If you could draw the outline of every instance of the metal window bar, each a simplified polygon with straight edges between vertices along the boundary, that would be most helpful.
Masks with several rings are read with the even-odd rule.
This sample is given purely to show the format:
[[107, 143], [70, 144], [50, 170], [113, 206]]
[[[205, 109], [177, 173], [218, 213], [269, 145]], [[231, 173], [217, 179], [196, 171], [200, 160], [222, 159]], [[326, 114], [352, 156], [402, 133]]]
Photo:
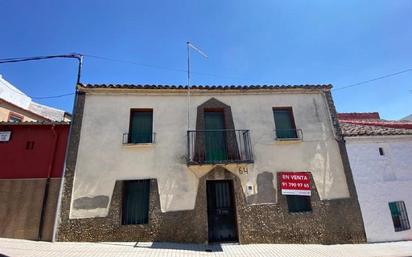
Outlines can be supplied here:
[[214, 164], [237, 163], [253, 163], [253, 157], [249, 130], [242, 130], [222, 129], [220, 130], [191, 130], [187, 132], [187, 143], [188, 153], [187, 160], [188, 164]]
[[125, 145], [128, 144], [152, 144], [156, 142], [156, 133], [134, 133], [132, 138], [132, 134], [130, 133], [123, 133], [122, 143]]
[[410, 225], [404, 201], [399, 201], [395, 202], [390, 202], [389, 205], [394, 225], [395, 232], [403, 231], [406, 230], [410, 229]]
[[274, 139], [280, 141], [294, 141], [298, 140], [299, 141], [303, 141], [303, 133], [302, 129], [275, 129], [274, 132]]

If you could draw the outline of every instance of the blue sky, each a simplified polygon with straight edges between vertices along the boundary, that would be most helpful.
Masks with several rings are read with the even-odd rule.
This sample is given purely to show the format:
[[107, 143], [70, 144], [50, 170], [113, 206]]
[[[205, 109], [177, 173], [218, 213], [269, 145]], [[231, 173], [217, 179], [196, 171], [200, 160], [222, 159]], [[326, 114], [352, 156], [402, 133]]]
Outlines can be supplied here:
[[[237, 1], [233, 0], [141, 1], [53, 1], [17, 1], [0, 1], [1, 20], [0, 25], [0, 58], [70, 53], [75, 52], [129, 61], [150, 66], [165, 67], [162, 69], [85, 57], [82, 82], [93, 83], [123, 83], [186, 84], [186, 74], [180, 70], [186, 69], [186, 41], [190, 40], [209, 54], [209, 59], [205, 60], [198, 56], [193, 56], [193, 84], [310, 84], [331, 83], [336, 88], [412, 67], [412, 1], [406, 0], [348, 1]], [[360, 86], [333, 92], [337, 111], [345, 112], [379, 111], [382, 117], [388, 119], [398, 119], [412, 113], [412, 72]], [[9, 81], [28, 94], [34, 96], [44, 96], [64, 94], [74, 91], [77, 67], [75, 60], [50, 60], [44, 61], [13, 64], [0, 64], [0, 73]], [[38, 100], [38, 102], [72, 112], [73, 96], [61, 98]]]

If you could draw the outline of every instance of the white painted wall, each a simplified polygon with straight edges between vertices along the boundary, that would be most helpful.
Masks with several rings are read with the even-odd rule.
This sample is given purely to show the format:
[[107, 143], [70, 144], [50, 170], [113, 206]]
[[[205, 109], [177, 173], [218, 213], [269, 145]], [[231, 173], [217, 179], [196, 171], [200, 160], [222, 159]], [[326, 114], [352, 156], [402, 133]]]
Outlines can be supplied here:
[[[412, 222], [412, 136], [382, 136], [378, 137], [347, 137], [346, 142], [348, 154], [365, 226], [366, 235], [369, 242], [374, 242], [404, 240], [412, 240], [412, 230], [395, 232], [388, 203], [395, 201], [404, 201], [409, 217], [409, 221]], [[379, 147], [383, 147], [384, 153], [383, 157], [379, 153]]]
[[26, 95], [21, 91], [7, 81], [0, 75], [0, 98], [6, 100], [6, 101], [11, 103], [24, 109], [29, 109], [29, 106], [31, 102], [31, 98]]
[[[51, 120], [56, 121], [64, 121], [64, 117], [65, 111], [61, 110], [40, 104], [32, 101], [32, 99], [14, 86], [3, 78], [0, 73], [0, 99], [4, 99], [4, 100], [17, 106], [24, 109]], [[6, 118], [1, 118], [0, 121], [7, 121], [8, 113]], [[31, 120], [29, 117], [24, 120]]]
[[[106, 195], [111, 197], [116, 180], [152, 178], [157, 178], [162, 212], [194, 209], [198, 183], [198, 178], [193, 171], [189, 170], [186, 164], [187, 99], [185, 94], [152, 95], [140, 93], [108, 93], [87, 93], [74, 181], [72, 201], [81, 197], [93, 197], [99, 195]], [[255, 163], [249, 166], [249, 175], [239, 175], [246, 194], [246, 184], [256, 185], [257, 174], [267, 171], [275, 174], [273, 183], [276, 189], [276, 171], [308, 171], [312, 173], [321, 198], [326, 199], [344, 198], [349, 196], [348, 190], [337, 143], [334, 138], [333, 131], [325, 98], [321, 91], [291, 91], [287, 93], [275, 92], [260, 94], [247, 93], [237, 94], [193, 94], [191, 98], [191, 129], [195, 128], [197, 106], [214, 97], [231, 107], [236, 129], [250, 129]], [[156, 133], [156, 144], [131, 148], [122, 145], [122, 134], [128, 132], [130, 108], [153, 108], [154, 122], [153, 126]], [[303, 130], [304, 141], [286, 144], [274, 141], [274, 123], [272, 107], [292, 106], [297, 127]], [[80, 218], [106, 216], [109, 209], [79, 210], [71, 208], [70, 218]]]

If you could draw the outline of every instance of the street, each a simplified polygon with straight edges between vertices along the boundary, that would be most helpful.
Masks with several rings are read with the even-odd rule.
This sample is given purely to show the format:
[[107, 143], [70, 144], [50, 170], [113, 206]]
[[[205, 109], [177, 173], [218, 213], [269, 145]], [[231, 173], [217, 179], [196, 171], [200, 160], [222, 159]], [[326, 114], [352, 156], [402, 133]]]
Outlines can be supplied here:
[[54, 243], [0, 238], [0, 257], [29, 257], [33, 256], [46, 257], [71, 257], [80, 256], [131, 257], [135, 256], [154, 257], [166, 256], [171, 257], [184, 256], [188, 257], [203, 256], [218, 256], [222, 257], [227, 256], [233, 257], [237, 256], [248, 257], [255, 256], [266, 257], [291, 256], [295, 257], [304, 256], [328, 256], [351, 257], [360, 256], [364, 257], [375, 256], [412, 256], [412, 241], [407, 241], [387, 243], [348, 245], [315, 245], [269, 244], [252, 244], [248, 245], [228, 244], [203, 245], [195, 244], [155, 243], [137, 243], [131, 242], [127, 243], [115, 242], [87, 243], [72, 243], [58, 242]]

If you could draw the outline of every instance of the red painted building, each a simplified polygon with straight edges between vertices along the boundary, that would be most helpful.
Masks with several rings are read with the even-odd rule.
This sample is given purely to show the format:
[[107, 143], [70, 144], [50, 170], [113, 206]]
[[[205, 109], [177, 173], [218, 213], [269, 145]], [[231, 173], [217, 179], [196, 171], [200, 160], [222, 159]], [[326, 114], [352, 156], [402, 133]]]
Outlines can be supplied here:
[[24, 122], [20, 123], [0, 122], [0, 237], [6, 237], [32, 239], [51, 240], [52, 238], [56, 209], [64, 163], [69, 130], [69, 123], [61, 122]]

